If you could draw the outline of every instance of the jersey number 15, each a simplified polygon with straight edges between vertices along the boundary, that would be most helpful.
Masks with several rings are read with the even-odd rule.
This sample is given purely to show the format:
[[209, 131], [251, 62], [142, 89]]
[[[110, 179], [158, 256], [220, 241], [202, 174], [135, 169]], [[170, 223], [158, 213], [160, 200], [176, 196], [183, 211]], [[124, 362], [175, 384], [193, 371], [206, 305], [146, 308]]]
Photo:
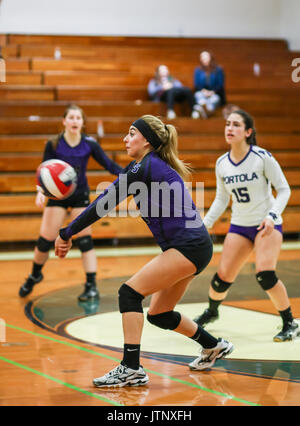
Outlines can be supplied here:
[[248, 188], [246, 187], [241, 187], [237, 188], [232, 190], [232, 191], [236, 198], [237, 202], [242, 203], [246, 203], [250, 201], [250, 197], [248, 193]]

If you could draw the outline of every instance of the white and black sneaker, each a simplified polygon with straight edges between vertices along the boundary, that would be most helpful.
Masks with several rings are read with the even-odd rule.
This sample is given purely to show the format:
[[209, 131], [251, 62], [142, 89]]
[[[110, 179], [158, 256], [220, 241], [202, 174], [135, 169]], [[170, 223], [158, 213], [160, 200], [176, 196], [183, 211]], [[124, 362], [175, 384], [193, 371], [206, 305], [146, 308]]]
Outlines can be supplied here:
[[135, 386], [141, 386], [145, 385], [149, 382], [149, 378], [141, 365], [138, 370], [134, 370], [124, 365], [121, 364], [103, 376], [95, 379], [93, 381], [94, 386], [99, 387], [112, 387]]
[[213, 348], [205, 349], [203, 348], [200, 353], [200, 356], [193, 361], [189, 365], [190, 370], [204, 370], [212, 367], [217, 359], [220, 359], [230, 354], [234, 349], [234, 347], [232, 343], [220, 338], [219, 337], [218, 344]]
[[282, 329], [273, 339], [274, 342], [281, 342], [290, 341], [294, 339], [295, 337], [300, 336], [300, 329], [299, 325], [296, 321], [292, 321], [285, 324]]

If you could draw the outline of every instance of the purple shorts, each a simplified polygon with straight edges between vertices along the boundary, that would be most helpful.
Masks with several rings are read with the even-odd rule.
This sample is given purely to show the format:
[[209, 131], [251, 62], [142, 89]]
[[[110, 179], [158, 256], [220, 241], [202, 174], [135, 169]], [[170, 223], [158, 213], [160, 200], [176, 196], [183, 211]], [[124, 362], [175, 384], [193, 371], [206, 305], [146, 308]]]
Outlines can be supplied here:
[[[253, 242], [254, 242], [255, 238], [259, 231], [257, 229], [258, 226], [253, 226], [247, 227], [249, 226], [240, 226], [232, 224], [231, 224], [228, 232], [238, 234], [243, 236]], [[275, 225], [274, 228], [275, 229], [282, 233], [282, 225]]]

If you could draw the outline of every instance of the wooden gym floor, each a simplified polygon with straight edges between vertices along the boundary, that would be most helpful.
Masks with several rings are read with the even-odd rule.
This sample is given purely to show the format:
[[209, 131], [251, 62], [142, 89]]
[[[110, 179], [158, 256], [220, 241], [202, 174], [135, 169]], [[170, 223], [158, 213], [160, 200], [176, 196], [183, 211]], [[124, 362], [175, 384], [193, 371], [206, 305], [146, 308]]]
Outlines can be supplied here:
[[[142, 363], [150, 378], [149, 385], [142, 387], [114, 389], [98, 389], [93, 387], [92, 379], [104, 374], [119, 362], [123, 343], [121, 329], [121, 320], [117, 305], [117, 288], [132, 274], [156, 254], [156, 247], [145, 248], [98, 249], [98, 285], [101, 295], [100, 303], [78, 304], [77, 296], [81, 291], [84, 277], [79, 257], [74, 249], [67, 259], [61, 260], [51, 256], [44, 269], [44, 281], [36, 287], [31, 295], [24, 299], [19, 299], [18, 290], [31, 269], [32, 253], [0, 253], [1, 276], [0, 289], [0, 316], [3, 320], [0, 326], [0, 406], [103, 406], [107, 407], [126, 406], [265, 406], [300, 405], [300, 338], [288, 343], [273, 343], [272, 338], [278, 331], [281, 321], [265, 294], [256, 284], [252, 256], [242, 271], [221, 311], [220, 319], [206, 328], [213, 334], [229, 339], [235, 344], [235, 350], [228, 358], [218, 361], [209, 372], [191, 372], [186, 365], [198, 354], [198, 346], [192, 341], [169, 331], [160, 330], [145, 322], [142, 344]], [[294, 316], [300, 319], [300, 289], [299, 284], [300, 262], [300, 247], [295, 243], [282, 250], [278, 266], [278, 273], [288, 289]], [[215, 245], [215, 252], [209, 267], [199, 276], [195, 278], [177, 309], [194, 317], [206, 307], [208, 287], [211, 277], [216, 270], [221, 247]], [[145, 299], [145, 313], [149, 301]]]

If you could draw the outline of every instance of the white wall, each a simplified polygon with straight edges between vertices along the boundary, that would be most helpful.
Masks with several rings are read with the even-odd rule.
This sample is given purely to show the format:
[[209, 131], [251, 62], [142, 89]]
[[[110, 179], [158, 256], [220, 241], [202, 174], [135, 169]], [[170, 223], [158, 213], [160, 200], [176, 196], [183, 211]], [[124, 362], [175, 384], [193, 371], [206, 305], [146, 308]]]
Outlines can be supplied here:
[[2, 0], [0, 11], [0, 33], [80, 34], [167, 36], [232, 37], [275, 38], [280, 36], [278, 30], [280, 23], [280, 0], [117, 0]]
[[158, 36], [207, 37], [250, 38], [286, 38], [292, 50], [300, 49], [300, 0], [83, 0], [2, 0], [0, 7], [0, 33], [59, 34], [97, 35]]
[[300, 0], [282, 0], [280, 14], [281, 18], [280, 25], [280, 29], [281, 37], [287, 39], [289, 46], [290, 50], [300, 50]]

